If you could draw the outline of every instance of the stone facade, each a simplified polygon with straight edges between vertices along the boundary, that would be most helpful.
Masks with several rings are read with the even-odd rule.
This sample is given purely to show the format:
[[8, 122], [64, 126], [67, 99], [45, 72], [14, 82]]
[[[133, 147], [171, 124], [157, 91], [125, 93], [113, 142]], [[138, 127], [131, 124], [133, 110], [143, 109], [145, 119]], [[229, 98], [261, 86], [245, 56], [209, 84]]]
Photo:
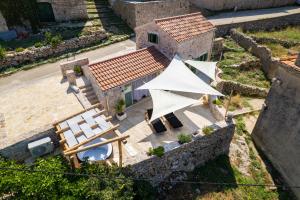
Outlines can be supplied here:
[[216, 34], [217, 37], [221, 37], [230, 34], [230, 30], [236, 28], [241, 28], [246, 31], [256, 31], [271, 30], [276, 28], [280, 28], [288, 26], [300, 25], [300, 14], [291, 14], [285, 16], [270, 18], [262, 19], [258, 20], [248, 21], [237, 23], [231, 23], [220, 25], [216, 25], [217, 29]]
[[132, 1], [118, 0], [115, 1], [111, 1], [112, 7], [116, 14], [120, 16], [131, 28], [134, 28], [143, 25], [152, 21], [155, 19], [174, 16], [178, 15], [189, 14], [189, 0], [175, 0], [177, 1], [172, 0], [150, 1], [144, 2]]
[[267, 96], [268, 92], [268, 90], [264, 88], [261, 88], [243, 84], [237, 82], [231, 81], [227, 81], [223, 80], [217, 83], [217, 90], [224, 94], [230, 94], [232, 90], [235, 93], [240, 94], [244, 96], [261, 97], [263, 98]]
[[239, 10], [253, 9], [257, 9], [268, 8], [285, 6], [295, 4], [296, 0], [190, 0], [190, 2], [200, 8], [204, 8], [209, 10], [216, 11], [228, 10], [237, 8]]
[[86, 6], [84, 0], [39, 0], [36, 2], [41, 3], [50, 3], [52, 6], [53, 11], [55, 18], [56, 21], [61, 22], [61, 21], [80, 20], [87, 19], [88, 17]]
[[28, 149], [28, 145], [29, 143], [46, 137], [50, 137], [55, 147], [59, 147], [59, 141], [57, 136], [55, 132], [55, 128], [51, 125], [46, 125], [46, 126], [36, 129], [25, 134], [21, 135], [17, 138], [13, 138], [17, 141], [16, 143], [12, 144], [7, 143], [6, 139], [1, 139], [0, 144], [0, 155], [4, 156], [10, 159], [13, 159], [19, 161], [23, 161], [30, 157], [31, 157], [31, 155]]
[[[272, 163], [275, 168], [279, 171], [289, 186], [295, 186], [300, 185], [300, 147], [300, 125], [299, 121], [300, 107], [300, 70], [283, 64], [278, 68], [276, 76], [278, 81], [274, 81], [265, 102], [266, 106], [261, 112], [259, 116], [252, 134], [251, 134], [256, 144], [264, 153]], [[291, 188], [299, 200], [300, 198], [300, 188]]]
[[87, 47], [100, 41], [106, 38], [107, 38], [107, 34], [103, 31], [98, 31], [91, 35], [86, 36], [82, 36], [78, 38], [73, 38], [69, 40], [64, 41], [55, 48], [54, 48], [49, 45], [44, 47], [38, 48], [33, 47], [25, 50], [26, 51], [6, 55], [5, 59], [0, 60], [0, 68], [8, 67], [13, 66], [18, 66], [18, 65], [30, 62], [34, 62], [39, 60], [48, 58], [52, 56], [56, 56], [61, 55], [69, 51]]
[[0, 32], [3, 32], [8, 31], [8, 27], [7, 26], [6, 21], [3, 16], [0, 10]]
[[[208, 61], [211, 55], [213, 45], [214, 35], [214, 30], [207, 32], [180, 43], [176, 42], [173, 38], [161, 29], [153, 22], [152, 22], [145, 25], [135, 28], [136, 36], [136, 41], [137, 49], [146, 48], [144, 47], [154, 46], [158, 49], [170, 59], [172, 59], [176, 53], [183, 59], [193, 59], [198, 58], [202, 55], [206, 53], [208, 54]], [[158, 44], [153, 44], [148, 41], [148, 33], [154, 33], [158, 34]]]
[[227, 124], [224, 122], [215, 125], [219, 128], [210, 135], [196, 137], [191, 143], [184, 144], [177, 148], [167, 152], [160, 158], [155, 156], [150, 157], [150, 158], [140, 162], [132, 165], [131, 167], [133, 175], [137, 178], [141, 178], [150, 179], [152, 184], [156, 186], [158, 184], [172, 175], [172, 173], [183, 171], [192, 171], [196, 166], [203, 165], [208, 161], [213, 159], [220, 155], [228, 153], [230, 144], [233, 137], [235, 127], [234, 124]]

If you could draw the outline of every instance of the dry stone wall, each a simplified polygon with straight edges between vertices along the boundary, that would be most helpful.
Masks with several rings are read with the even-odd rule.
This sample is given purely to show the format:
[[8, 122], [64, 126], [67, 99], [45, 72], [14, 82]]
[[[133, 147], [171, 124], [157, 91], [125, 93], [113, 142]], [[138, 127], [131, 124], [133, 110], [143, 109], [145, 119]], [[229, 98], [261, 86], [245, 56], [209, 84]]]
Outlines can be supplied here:
[[5, 57], [4, 59], [0, 60], [0, 69], [6, 67], [17, 66], [21, 64], [30, 63], [37, 61], [41, 59], [45, 59], [50, 57], [55, 56], [61, 55], [68, 52], [69, 51], [87, 47], [104, 39], [108, 37], [106, 33], [102, 31], [98, 31], [91, 35], [85, 36], [83, 36], [64, 41], [55, 48], [50, 46], [50, 45], [39, 48], [32, 47], [22, 52], [10, 54]]
[[250, 9], [258, 9], [276, 7], [277, 7], [295, 4], [296, 0], [190, 0], [193, 4], [200, 8], [204, 8], [209, 10], [216, 11], [228, 10], [236, 8], [239, 10]]
[[131, 166], [133, 174], [136, 178], [142, 178], [151, 179], [152, 185], [158, 185], [162, 181], [166, 179], [174, 173], [181, 171], [191, 171], [197, 166], [202, 165], [206, 162], [215, 158], [220, 155], [228, 153], [230, 144], [233, 137], [235, 126], [234, 124], [227, 124], [223, 123], [216, 124], [219, 128], [210, 135], [202, 136], [204, 137], [196, 137], [191, 143], [184, 144], [177, 148], [173, 150], [166, 152], [161, 158], [154, 156], [146, 160], [140, 162]]

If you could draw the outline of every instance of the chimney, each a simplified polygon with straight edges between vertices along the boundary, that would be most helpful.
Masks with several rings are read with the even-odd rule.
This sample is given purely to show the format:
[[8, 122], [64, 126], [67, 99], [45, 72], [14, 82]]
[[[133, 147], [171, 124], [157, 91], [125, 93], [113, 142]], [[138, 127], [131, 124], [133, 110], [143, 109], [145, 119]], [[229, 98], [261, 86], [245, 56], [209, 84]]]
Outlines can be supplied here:
[[295, 63], [296, 65], [296, 66], [300, 67], [300, 53], [299, 53]]

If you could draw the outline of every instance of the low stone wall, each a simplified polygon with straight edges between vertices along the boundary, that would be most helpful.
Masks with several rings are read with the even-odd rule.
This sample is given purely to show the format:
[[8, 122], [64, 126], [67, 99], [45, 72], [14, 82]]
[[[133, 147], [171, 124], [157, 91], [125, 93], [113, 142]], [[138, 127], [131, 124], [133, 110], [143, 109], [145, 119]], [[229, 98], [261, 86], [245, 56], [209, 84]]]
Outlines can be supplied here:
[[264, 88], [261, 88], [243, 84], [237, 82], [231, 81], [223, 80], [217, 83], [217, 90], [224, 94], [230, 94], [232, 90], [235, 93], [240, 94], [245, 96], [260, 97], [264, 98], [267, 96], [268, 90]]
[[21, 64], [29, 63], [37, 61], [41, 59], [45, 59], [50, 57], [55, 56], [61, 55], [68, 52], [69, 51], [87, 47], [100, 41], [106, 38], [107, 38], [107, 34], [103, 31], [98, 31], [93, 34], [87, 36], [83, 36], [64, 41], [55, 48], [54, 48], [49, 45], [44, 47], [38, 48], [33, 47], [25, 50], [25, 51], [17, 53], [12, 54], [8, 54], [4, 59], [0, 60], [0, 69], [6, 67], [17, 66]]
[[234, 29], [232, 30], [231, 31], [231, 36], [233, 40], [237, 42], [240, 46], [247, 50], [255, 56], [260, 59], [260, 61], [262, 65], [262, 69], [268, 78], [270, 79], [274, 78], [277, 70], [280, 65], [281, 65], [278, 58], [274, 58], [273, 59], [271, 50], [264, 46], [260, 45], [252, 38]]
[[228, 125], [224, 123], [218, 123], [219, 129], [215, 131], [210, 135], [200, 137], [196, 137], [191, 143], [184, 144], [177, 148], [173, 150], [166, 152], [161, 158], [153, 156], [146, 160], [140, 162], [131, 166], [132, 172], [134, 177], [138, 178], [142, 178], [151, 179], [151, 183], [154, 185], [158, 185], [161, 181], [165, 180], [174, 173], [180, 171], [191, 171], [197, 166], [202, 165], [206, 162], [215, 158], [220, 155], [228, 153], [230, 144], [233, 137], [235, 126], [234, 124], [228, 124]]
[[221, 25], [216, 25], [217, 29], [216, 34], [217, 37], [222, 37], [230, 34], [230, 30], [236, 28], [241, 28], [246, 31], [252, 31], [267, 30], [271, 30], [275, 28], [280, 28], [291, 25], [300, 25], [300, 14], [292, 14], [292, 15], [277, 17], [252, 21], [248, 21], [239, 23], [232, 23]]
[[21, 162], [30, 157], [31, 155], [28, 149], [28, 143], [47, 137], [50, 137], [55, 147], [59, 147], [59, 140], [57, 136], [56, 137], [55, 128], [51, 125], [46, 125], [46, 126], [36, 129], [28, 133], [22, 135], [17, 138], [14, 140], [19, 142], [12, 144], [7, 144], [7, 142], [5, 138], [1, 140], [0, 147], [0, 155], [7, 157], [7, 158], [16, 160]]
[[224, 38], [220, 37], [215, 39], [214, 40], [212, 52], [212, 56], [215, 57], [220, 56], [222, 53], [223, 52]]
[[121, 17], [130, 27], [134, 29], [136, 27], [143, 25], [152, 21], [155, 19], [174, 16], [178, 15], [187, 14], [189, 13], [189, 0], [171, 0], [151, 1], [143, 2], [131, 1], [117, 0], [112, 2], [111, 1], [113, 9], [117, 15], [121, 16]]
[[81, 66], [79, 67], [85, 66], [89, 64], [89, 59], [87, 58], [83, 58], [81, 59], [77, 59], [72, 61], [68, 61], [60, 64], [61, 71], [64, 78], [66, 78], [66, 71], [69, 70], [74, 70], [75, 65], [76, 66]]
[[251, 36], [256, 42], [260, 44], [269, 43], [276, 43], [281, 45], [286, 48], [289, 48], [300, 44], [300, 42], [294, 41], [280, 40], [282, 39], [271, 38], [259, 37]]

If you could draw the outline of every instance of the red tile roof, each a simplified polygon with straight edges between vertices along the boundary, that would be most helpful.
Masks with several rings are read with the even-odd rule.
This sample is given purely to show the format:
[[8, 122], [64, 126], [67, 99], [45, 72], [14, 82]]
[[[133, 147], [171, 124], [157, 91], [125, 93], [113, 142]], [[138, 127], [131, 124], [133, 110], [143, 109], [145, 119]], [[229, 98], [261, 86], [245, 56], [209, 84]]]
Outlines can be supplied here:
[[123, 85], [133, 80], [152, 74], [161, 70], [168, 66], [170, 62], [170, 60], [160, 52], [153, 47], [149, 47], [121, 56], [117, 57], [97, 63], [89, 65], [89, 68], [97, 81], [100, 87], [103, 91], [119, 86]]
[[213, 30], [214, 28], [213, 24], [210, 23], [206, 18], [201, 15], [201, 13], [194, 13], [190, 14], [172, 17], [160, 19], [155, 20], [155, 23], [162, 29], [166, 32], [178, 42], [181, 42], [206, 32]]

